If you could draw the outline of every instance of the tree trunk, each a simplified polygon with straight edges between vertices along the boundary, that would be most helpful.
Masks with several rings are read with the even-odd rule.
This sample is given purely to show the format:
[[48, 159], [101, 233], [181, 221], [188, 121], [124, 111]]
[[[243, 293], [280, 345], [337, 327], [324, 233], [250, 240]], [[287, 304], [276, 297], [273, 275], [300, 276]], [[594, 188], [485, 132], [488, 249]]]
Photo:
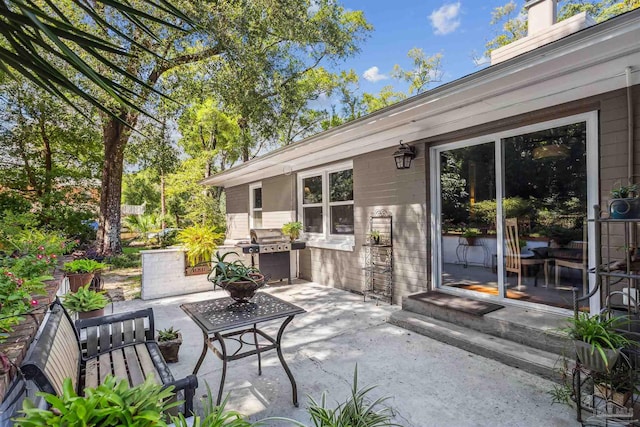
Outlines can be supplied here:
[[166, 214], [166, 206], [165, 185], [165, 180], [164, 173], [161, 173], [160, 177], [161, 209], [161, 228], [164, 229], [166, 228], [165, 216]]
[[[130, 129], [114, 118], [110, 118], [103, 129], [103, 141], [105, 152], [102, 176], [102, 185], [100, 201], [100, 220], [97, 238], [98, 252], [104, 255], [114, 255], [122, 252], [120, 236], [121, 226], [121, 193], [124, 157], [124, 150], [130, 136]], [[138, 115], [121, 113], [120, 118], [130, 124], [132, 128], [137, 124]]]

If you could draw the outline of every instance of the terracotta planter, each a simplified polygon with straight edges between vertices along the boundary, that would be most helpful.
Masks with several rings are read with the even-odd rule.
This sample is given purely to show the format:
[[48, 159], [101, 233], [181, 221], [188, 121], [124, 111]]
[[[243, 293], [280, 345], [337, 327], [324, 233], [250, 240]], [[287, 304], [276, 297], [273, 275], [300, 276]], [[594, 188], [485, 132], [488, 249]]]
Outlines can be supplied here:
[[168, 363], [175, 363], [179, 361], [178, 352], [179, 354], [179, 349], [182, 343], [182, 338], [181, 333], [178, 333], [178, 337], [176, 339], [168, 341], [161, 341], [157, 340], [158, 345], [161, 353], [164, 359]]
[[604, 349], [606, 361], [598, 350], [594, 350], [591, 345], [583, 341], [574, 341], [574, 342], [578, 359], [585, 367], [593, 371], [604, 373], [608, 372], [615, 364], [620, 354], [620, 350]]
[[79, 319], [85, 319], [89, 318], [100, 317], [104, 315], [104, 308], [100, 309], [99, 309], [86, 312], [78, 312], [77, 314]]
[[70, 291], [74, 293], [78, 291], [79, 288], [91, 283], [94, 277], [95, 273], [67, 273], [66, 276], [69, 281]]

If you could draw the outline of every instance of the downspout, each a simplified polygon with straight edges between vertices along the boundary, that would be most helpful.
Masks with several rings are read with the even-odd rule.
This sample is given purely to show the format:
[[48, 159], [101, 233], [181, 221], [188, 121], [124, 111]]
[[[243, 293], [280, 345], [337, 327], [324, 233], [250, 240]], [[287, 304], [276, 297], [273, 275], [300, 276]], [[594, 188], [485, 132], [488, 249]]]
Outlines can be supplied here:
[[627, 176], [629, 185], [633, 182], [635, 176], [634, 171], [634, 162], [635, 152], [634, 135], [633, 108], [631, 82], [632, 67], [628, 66], [625, 70], [626, 80], [627, 114], [628, 142], [628, 165]]

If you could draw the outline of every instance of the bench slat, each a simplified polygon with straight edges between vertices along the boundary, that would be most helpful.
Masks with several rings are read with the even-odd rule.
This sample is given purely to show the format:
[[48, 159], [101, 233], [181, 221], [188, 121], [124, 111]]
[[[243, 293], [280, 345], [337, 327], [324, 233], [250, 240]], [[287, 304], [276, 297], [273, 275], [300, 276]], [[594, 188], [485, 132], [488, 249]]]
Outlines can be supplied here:
[[114, 375], [119, 379], [125, 379], [130, 385], [126, 367], [124, 354], [122, 349], [119, 349], [112, 352], [113, 370]]
[[111, 336], [110, 329], [110, 324], [104, 324], [100, 326], [99, 331], [100, 353], [111, 349], [111, 345], [110, 340]]
[[129, 371], [131, 382], [130, 381], [131, 386], [135, 386], [140, 384], [144, 382], [144, 377], [134, 346], [129, 346], [124, 348], [124, 354]]
[[155, 382], [155, 383], [160, 384], [161, 382], [160, 376], [150, 356], [146, 344], [138, 344], [135, 346], [138, 356], [143, 372], [145, 378], [147, 378], [152, 374]]
[[113, 348], [114, 347], [118, 347], [122, 346], [123, 342], [122, 329], [122, 323], [120, 322], [116, 322], [112, 324], [112, 338], [111, 336]]
[[112, 374], [111, 361], [110, 353], [104, 353], [99, 356], [99, 371], [100, 383], [104, 383], [105, 380], [108, 375]]
[[[58, 393], [62, 394], [62, 385], [66, 376], [71, 378], [74, 389], [77, 387], [78, 381], [77, 375], [78, 371], [79, 355], [77, 353], [77, 341], [73, 327], [67, 319], [63, 317], [59, 324], [54, 342], [49, 351], [49, 359], [45, 366], [45, 372], [50, 378], [54, 387]], [[70, 349], [74, 350], [70, 355]]]
[[87, 356], [91, 357], [92, 356], [98, 353], [98, 329], [96, 326], [86, 327], [86, 331], [87, 341], [86, 343], [87, 347]]
[[98, 360], [94, 358], [87, 361], [86, 365], [85, 376], [85, 387], [90, 388], [96, 388], [98, 385]]
[[133, 320], [125, 320], [124, 322], [123, 320], [124, 332], [124, 342], [125, 344], [133, 342], [134, 335], [133, 334]]
[[146, 340], [144, 324], [144, 319], [142, 318], [136, 318], [135, 321], [135, 338], [136, 342], [143, 342]]

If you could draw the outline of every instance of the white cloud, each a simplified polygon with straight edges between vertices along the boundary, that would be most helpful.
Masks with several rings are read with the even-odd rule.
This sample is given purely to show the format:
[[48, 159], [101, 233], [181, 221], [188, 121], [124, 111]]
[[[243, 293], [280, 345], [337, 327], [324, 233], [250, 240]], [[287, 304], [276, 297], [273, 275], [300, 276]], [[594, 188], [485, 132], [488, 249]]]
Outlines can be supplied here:
[[472, 59], [475, 66], [481, 66], [490, 62], [490, 58], [488, 56], [484, 56], [484, 55], [480, 57], [473, 57]]
[[367, 80], [371, 82], [376, 82], [390, 78], [384, 74], [380, 74], [379, 69], [377, 66], [373, 66], [365, 71], [362, 76]]
[[460, 14], [461, 2], [446, 4], [438, 9], [433, 11], [429, 17], [431, 23], [434, 28], [434, 33], [437, 35], [446, 35], [456, 30], [460, 25], [459, 12]]

